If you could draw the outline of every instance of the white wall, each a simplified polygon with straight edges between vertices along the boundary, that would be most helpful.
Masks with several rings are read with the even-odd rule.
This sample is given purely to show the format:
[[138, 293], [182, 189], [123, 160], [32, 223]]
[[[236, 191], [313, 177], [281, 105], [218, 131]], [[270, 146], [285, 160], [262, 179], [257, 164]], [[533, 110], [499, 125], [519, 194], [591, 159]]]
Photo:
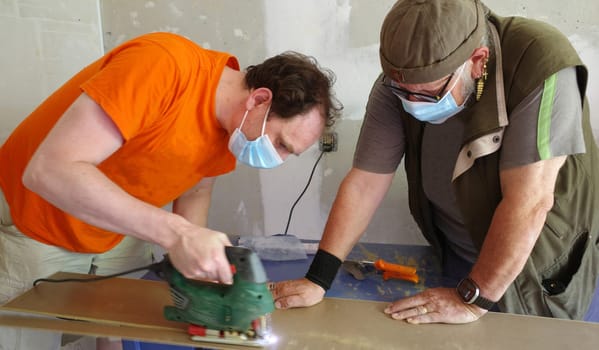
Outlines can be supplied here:
[[0, 0], [0, 120], [0, 140], [4, 139], [17, 124], [47, 96], [68, 78], [100, 55], [102, 51], [100, 21], [98, 7], [98, 0], [64, 0], [60, 1], [34, 0]]
[[[309, 189], [295, 209], [289, 232], [305, 238], [319, 238], [339, 184], [351, 164], [352, 156], [368, 93], [374, 78], [379, 73], [378, 40], [380, 24], [394, 0], [217, 0], [68, 0], [58, 1], [36, 0], [0, 0], [0, 91], [0, 104], [2, 111], [0, 122], [0, 139], [4, 136], [61, 82], [100, 55], [102, 43], [108, 49], [134, 36], [151, 31], [171, 31], [187, 36], [206, 47], [230, 52], [238, 56], [243, 67], [286, 50], [296, 50], [317, 57], [321, 64], [333, 69], [338, 77], [336, 88], [338, 96], [345, 105], [343, 119], [338, 123], [339, 152], [326, 154], [319, 165]], [[289, 161], [278, 169], [261, 171], [239, 166], [236, 172], [218, 180], [210, 216], [210, 226], [232, 234], [276, 234], [284, 230], [290, 208], [304, 186], [319, 152], [314, 146], [300, 157]], [[560, 0], [487, 0], [486, 4], [501, 15], [522, 15], [547, 21], [562, 30], [572, 41], [589, 67], [591, 76], [588, 93], [594, 113], [595, 134], [599, 136], [599, 70], [594, 64], [599, 61], [599, 0], [582, 0], [567, 6]], [[390, 192], [376, 214], [364, 237], [368, 241], [425, 244], [408, 213], [405, 178], [400, 168]], [[101, 11], [103, 31], [101, 39], [98, 7]]]

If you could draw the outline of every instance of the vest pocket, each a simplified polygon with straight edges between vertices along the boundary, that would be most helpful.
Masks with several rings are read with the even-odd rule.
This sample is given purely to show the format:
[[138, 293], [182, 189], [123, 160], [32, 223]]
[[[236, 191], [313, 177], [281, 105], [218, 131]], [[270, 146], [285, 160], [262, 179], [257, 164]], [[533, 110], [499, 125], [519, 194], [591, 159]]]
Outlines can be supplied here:
[[557, 318], [582, 319], [586, 312], [594, 292], [595, 280], [599, 270], [599, 249], [588, 232], [582, 232], [572, 241], [568, 250], [556, 259], [552, 265], [540, 272], [540, 280], [543, 290], [543, 297], [552, 316]]

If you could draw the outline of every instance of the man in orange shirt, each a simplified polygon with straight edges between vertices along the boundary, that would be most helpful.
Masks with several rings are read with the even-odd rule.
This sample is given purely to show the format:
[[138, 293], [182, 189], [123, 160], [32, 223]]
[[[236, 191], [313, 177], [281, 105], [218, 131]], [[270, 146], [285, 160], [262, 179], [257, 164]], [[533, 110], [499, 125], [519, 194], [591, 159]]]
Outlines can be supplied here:
[[[256, 168], [271, 168], [281, 164], [289, 154], [301, 154], [318, 139], [325, 127], [332, 125], [341, 107], [332, 94], [333, 74], [319, 67], [315, 60], [297, 53], [289, 52], [271, 58], [242, 72], [235, 57], [225, 53], [207, 50], [180, 36], [166, 33], [152, 33], [126, 42], [79, 72], [52, 95], [18, 126], [0, 149], [0, 304], [31, 287], [32, 281], [59, 271], [108, 274], [151, 263], [151, 243], [164, 247], [176, 268], [188, 278], [214, 280], [231, 284], [232, 276], [223, 248], [231, 243], [224, 233], [208, 229], [206, 223], [211, 191], [215, 177], [234, 170], [236, 160]], [[57, 340], [36, 340], [20, 329], [8, 334], [0, 333], [0, 344], [10, 349], [27, 349], [58, 348]], [[172, 201], [173, 213], [160, 209]]]

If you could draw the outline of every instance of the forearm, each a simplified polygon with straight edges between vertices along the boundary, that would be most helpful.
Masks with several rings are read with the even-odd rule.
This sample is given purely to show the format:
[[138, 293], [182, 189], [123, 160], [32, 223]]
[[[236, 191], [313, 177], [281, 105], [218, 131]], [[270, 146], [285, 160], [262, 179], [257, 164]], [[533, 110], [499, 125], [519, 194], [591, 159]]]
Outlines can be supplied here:
[[183, 227], [190, 224], [183, 218], [139, 200], [128, 194], [110, 180], [92, 164], [83, 162], [68, 162], [57, 164], [48, 164], [39, 158], [34, 167], [29, 167], [24, 178], [25, 185], [31, 190], [62, 210], [85, 222], [103, 229], [132, 236], [155, 243], [167, 248], [176, 240], [176, 233]]
[[370, 221], [392, 182], [393, 174], [372, 174], [353, 168], [343, 181], [335, 200], [320, 243], [320, 248], [336, 256], [342, 260], [346, 257], [365, 231]]
[[534, 247], [545, 221], [547, 210], [542, 207], [535, 207], [525, 209], [515, 203], [507, 201], [502, 201], [496, 210], [493, 220], [482, 248], [479, 257], [473, 267], [470, 276], [479, 286], [485, 297], [492, 300], [499, 300], [523, 268]]
[[555, 184], [559, 170], [565, 161], [565, 157], [558, 157], [542, 161], [518, 168], [503, 171], [500, 175], [502, 188], [503, 198], [496, 209], [478, 259], [471, 272], [472, 279], [477, 282], [486, 297], [493, 300], [499, 299], [522, 270], [533, 249], [543, 227], [548, 213], [553, 206]]
[[212, 189], [216, 178], [206, 178], [201, 180], [198, 184], [176, 199], [173, 204], [173, 213], [175, 213], [182, 216], [192, 223], [202, 227], [206, 227], [211, 199]]

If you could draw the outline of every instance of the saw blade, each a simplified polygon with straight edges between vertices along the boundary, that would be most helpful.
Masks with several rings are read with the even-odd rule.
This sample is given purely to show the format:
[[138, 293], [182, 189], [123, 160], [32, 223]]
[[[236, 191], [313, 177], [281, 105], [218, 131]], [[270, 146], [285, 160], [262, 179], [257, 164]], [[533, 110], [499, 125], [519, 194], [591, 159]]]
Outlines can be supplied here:
[[191, 325], [188, 329], [192, 340], [200, 342], [207, 342], [223, 344], [240, 345], [255, 347], [262, 347], [270, 345], [276, 342], [276, 338], [272, 333], [272, 318], [270, 312], [252, 321], [252, 327], [245, 332], [228, 331], [209, 329], [199, 326]]
[[252, 347], [263, 347], [274, 344], [275, 342], [274, 340], [264, 339], [246, 339], [239, 335], [235, 336], [225, 336], [221, 337], [205, 336], [191, 336], [191, 340], [199, 342], [212, 343], [222, 344], [237, 345]]
[[258, 330], [256, 330], [257, 334], [258, 337], [265, 338], [271, 335], [272, 333], [272, 317], [270, 313], [264, 315], [259, 318], [260, 324], [260, 326]]

